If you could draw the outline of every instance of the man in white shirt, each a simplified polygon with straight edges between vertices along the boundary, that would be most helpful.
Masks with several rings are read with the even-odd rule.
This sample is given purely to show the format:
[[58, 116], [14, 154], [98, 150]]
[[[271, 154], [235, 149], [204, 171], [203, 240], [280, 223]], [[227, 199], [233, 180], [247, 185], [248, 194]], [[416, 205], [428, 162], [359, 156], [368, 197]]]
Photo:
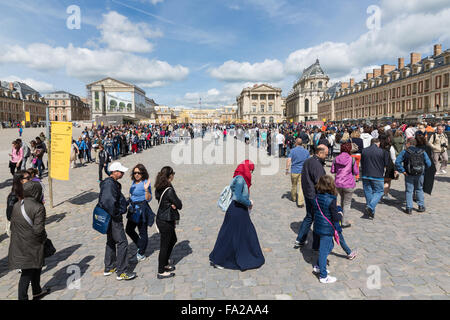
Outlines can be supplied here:
[[412, 138], [416, 137], [415, 136], [415, 133], [417, 130], [418, 129], [411, 124], [409, 124], [407, 129], [405, 130], [405, 134], [407, 138], [407, 139]]
[[276, 141], [279, 147], [279, 154], [278, 154], [280, 158], [283, 156], [284, 156], [283, 151], [284, 144], [285, 142], [285, 138], [283, 134], [280, 134], [282, 133], [278, 131], [278, 134], [276, 136]]

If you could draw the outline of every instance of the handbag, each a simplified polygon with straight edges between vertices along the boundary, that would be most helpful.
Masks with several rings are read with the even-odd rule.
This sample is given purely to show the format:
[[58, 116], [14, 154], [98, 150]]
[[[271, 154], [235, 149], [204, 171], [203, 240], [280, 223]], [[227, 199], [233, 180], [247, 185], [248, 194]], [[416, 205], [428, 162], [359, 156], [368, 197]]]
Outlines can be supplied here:
[[357, 144], [352, 142], [352, 138], [350, 141], [351, 141], [352, 149], [351, 148], [351, 153], [357, 153], [359, 150], [359, 148]]
[[[45, 242], [44, 243], [44, 258], [47, 258], [55, 254], [56, 252], [56, 250], [52, 242], [49, 238], [46, 238]], [[28, 223], [31, 227], [33, 227], [33, 223], [26, 213], [24, 203], [24, 202], [22, 199], [21, 206], [21, 211], [24, 218]]]
[[[170, 187], [169, 187], [165, 189], [160, 198], [157, 213], [159, 212], [163, 198], [164, 194], [165, 196], [166, 191], [170, 189]], [[162, 216], [170, 216], [171, 210], [172, 209], [170, 205], [162, 214], [159, 215]], [[174, 220], [180, 220], [178, 219], [180, 218], [176, 219]]]
[[334, 231], [334, 239], [339, 246], [340, 244], [340, 240], [339, 235], [334, 226], [331, 222], [323, 213], [318, 202], [318, 200], [316, 196], [316, 202], [319, 209], [319, 210], [324, 218], [329, 222], [332, 227]]
[[102, 234], [106, 234], [108, 230], [111, 218], [111, 216], [103, 209], [97, 205], [94, 210], [93, 213], [93, 227], [94, 229]]
[[226, 212], [231, 203], [233, 193], [230, 186], [226, 186], [223, 190], [219, 198], [218, 203], [218, 207], [224, 212]]

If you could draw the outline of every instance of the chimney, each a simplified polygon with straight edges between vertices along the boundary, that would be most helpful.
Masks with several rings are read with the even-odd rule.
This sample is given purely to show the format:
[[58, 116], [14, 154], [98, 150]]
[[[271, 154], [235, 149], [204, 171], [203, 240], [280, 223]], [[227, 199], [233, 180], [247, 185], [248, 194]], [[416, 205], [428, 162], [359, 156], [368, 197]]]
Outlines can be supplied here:
[[411, 53], [411, 59], [410, 57], [411, 61], [411, 65], [413, 65], [419, 62], [420, 62], [421, 58], [421, 54], [419, 53]]
[[373, 69], [373, 77], [375, 78], [381, 75], [381, 69]]
[[381, 66], [381, 75], [383, 76], [394, 70], [395, 70], [396, 67], [393, 65], [389, 65], [385, 64]]
[[350, 87], [353, 87], [355, 82], [355, 79], [353, 78], [350, 79], [350, 85], [349, 83]]
[[398, 58], [398, 69], [400, 70], [404, 68], [404, 58]]
[[442, 52], [442, 46], [441, 44], [438, 44], [434, 45], [434, 55], [435, 57], [440, 55]]
[[372, 79], [373, 77], [373, 73], [366, 73], [366, 80]]
[[14, 86], [13, 82], [9, 82], [9, 90], [12, 91], [14, 90]]
[[341, 85], [341, 89], [346, 89], [347, 87], [348, 89], [349, 83], [345, 82], [342, 82]]

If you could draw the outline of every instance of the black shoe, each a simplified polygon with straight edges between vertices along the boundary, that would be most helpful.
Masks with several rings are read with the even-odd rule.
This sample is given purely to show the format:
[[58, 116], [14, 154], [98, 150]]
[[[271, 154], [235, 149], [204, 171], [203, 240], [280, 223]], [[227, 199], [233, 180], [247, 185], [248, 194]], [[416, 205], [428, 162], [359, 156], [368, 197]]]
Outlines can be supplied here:
[[168, 275], [160, 274], [158, 272], [157, 278], [160, 279], [164, 279], [171, 278], [175, 276], [175, 273], [169, 273]]
[[340, 227], [344, 228], [348, 228], [351, 227], [351, 224], [349, 223], [347, 224], [345, 224]]
[[374, 214], [372, 210], [373, 209], [371, 209], [368, 207], [366, 207], [365, 210], [365, 212], [368, 218], [373, 220], [374, 218]]
[[171, 265], [167, 266], [164, 268], [167, 272], [172, 272], [176, 270], [176, 267]]
[[418, 211], [418, 212], [422, 213], [426, 211], [426, 208], [423, 206], [419, 206]]
[[43, 289], [41, 293], [33, 296], [33, 300], [40, 300], [44, 297], [49, 294], [51, 290], [49, 289], [51, 288], [46, 288], [44, 289]]
[[305, 244], [305, 242], [302, 242], [302, 243], [298, 241], [295, 241], [294, 248], [294, 249], [298, 249], [304, 246]]
[[412, 213], [412, 209], [410, 208], [406, 208], [405, 211], [405, 213], [411, 215]]

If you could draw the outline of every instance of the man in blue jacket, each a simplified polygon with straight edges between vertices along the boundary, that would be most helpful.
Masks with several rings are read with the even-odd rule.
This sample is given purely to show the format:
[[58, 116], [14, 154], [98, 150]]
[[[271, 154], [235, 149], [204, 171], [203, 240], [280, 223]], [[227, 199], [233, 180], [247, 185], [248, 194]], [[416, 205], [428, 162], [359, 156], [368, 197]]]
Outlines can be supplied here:
[[[313, 204], [316, 197], [316, 191], [315, 187], [322, 176], [326, 175], [324, 167], [326, 158], [328, 155], [328, 147], [324, 145], [317, 145], [314, 156], [305, 161], [302, 169], [301, 180], [302, 191], [303, 191], [306, 208], [306, 215], [300, 227], [297, 238], [293, 247], [297, 249], [304, 246], [311, 226], [314, 219]], [[313, 250], [316, 243], [315, 239], [313, 242]]]
[[117, 274], [116, 280], [130, 280], [136, 277], [136, 274], [127, 272], [128, 266], [128, 243], [124, 228], [122, 215], [127, 213], [127, 201], [121, 191], [121, 184], [117, 181], [122, 178], [124, 174], [128, 169], [123, 166], [118, 162], [113, 162], [110, 167], [111, 175], [100, 184], [101, 188], [99, 198], [99, 206], [107, 212], [111, 217], [110, 224], [107, 233], [107, 239], [105, 255], [105, 268], [104, 275], [108, 276], [116, 272]]
[[369, 147], [363, 149], [361, 157], [361, 163], [363, 186], [366, 202], [365, 215], [370, 219], [374, 219], [376, 205], [377, 205], [384, 193], [384, 179], [385, 169], [389, 163], [389, 153], [380, 148], [380, 139], [372, 139]]
[[415, 138], [407, 139], [406, 145], [406, 149], [404, 150], [397, 156], [395, 164], [397, 171], [405, 175], [406, 210], [404, 211], [408, 214], [412, 214], [413, 200], [413, 195], [415, 189], [419, 207], [417, 212], [425, 212], [424, 197], [423, 187], [424, 181], [425, 169], [431, 167], [432, 164], [426, 152], [423, 150], [416, 147], [417, 143]]

